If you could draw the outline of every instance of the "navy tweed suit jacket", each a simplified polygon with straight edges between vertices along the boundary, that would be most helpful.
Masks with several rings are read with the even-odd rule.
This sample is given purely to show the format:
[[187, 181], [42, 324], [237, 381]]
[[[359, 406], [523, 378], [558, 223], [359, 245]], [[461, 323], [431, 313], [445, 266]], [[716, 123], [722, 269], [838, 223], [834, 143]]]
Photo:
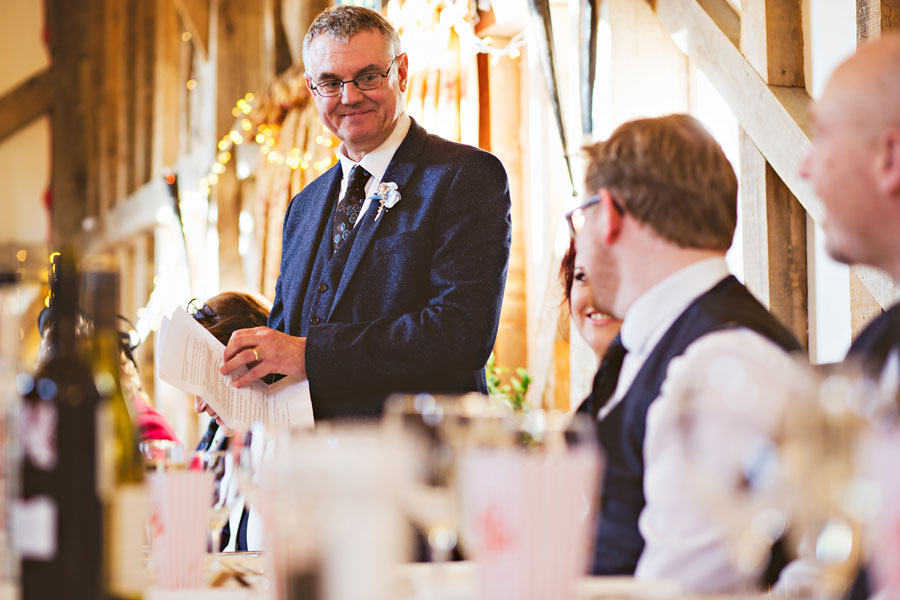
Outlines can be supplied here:
[[281, 270], [268, 326], [292, 335], [307, 335], [306, 362], [315, 418], [319, 420], [339, 417], [380, 416], [385, 398], [392, 392], [432, 391], [437, 392], [486, 391], [484, 366], [495, 342], [509, 257], [511, 229], [509, 188], [505, 170], [498, 159], [485, 151], [430, 135], [413, 120], [409, 132], [392, 159], [382, 181], [397, 183], [401, 200], [375, 220], [378, 205], [372, 205], [362, 217], [329, 312], [318, 324], [300, 322], [302, 311], [316, 255], [323, 233], [330, 232], [332, 214], [340, 189], [341, 171], [339, 163], [293, 197], [284, 219]]

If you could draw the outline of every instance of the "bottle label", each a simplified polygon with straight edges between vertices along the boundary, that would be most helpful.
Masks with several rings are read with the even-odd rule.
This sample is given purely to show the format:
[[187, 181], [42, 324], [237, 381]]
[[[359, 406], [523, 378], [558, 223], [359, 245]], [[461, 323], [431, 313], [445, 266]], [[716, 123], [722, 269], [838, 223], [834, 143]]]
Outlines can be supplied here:
[[147, 540], [147, 526], [149, 514], [149, 503], [145, 486], [142, 483], [119, 485], [110, 497], [108, 520], [109, 531], [107, 541], [110, 545], [109, 550], [109, 588], [115, 595], [124, 597], [137, 596], [146, 587], [147, 579], [145, 568], [145, 551]]
[[47, 496], [36, 496], [25, 500], [19, 499], [12, 504], [11, 519], [13, 538], [13, 544], [23, 558], [35, 560], [52, 560], [56, 554], [57, 508], [51, 497]]
[[107, 402], [99, 402], [95, 414], [96, 463], [95, 467], [96, 479], [96, 492], [102, 502], [107, 502], [112, 491], [115, 475], [115, 463], [116, 459], [115, 446], [115, 438], [112, 414]]
[[56, 441], [57, 429], [57, 409], [51, 402], [24, 402], [22, 407], [20, 432], [25, 456], [35, 467], [45, 470], [51, 470], [55, 468], [57, 463], [57, 445]]

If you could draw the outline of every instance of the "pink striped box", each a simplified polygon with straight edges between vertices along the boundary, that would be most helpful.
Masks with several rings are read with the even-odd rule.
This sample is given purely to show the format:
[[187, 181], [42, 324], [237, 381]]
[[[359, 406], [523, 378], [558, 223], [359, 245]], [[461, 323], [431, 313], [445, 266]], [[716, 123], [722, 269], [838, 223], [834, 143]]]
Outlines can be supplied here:
[[188, 470], [153, 471], [148, 477], [153, 512], [151, 522], [151, 555], [156, 585], [161, 588], [172, 589], [199, 588], [203, 586], [204, 569], [213, 481], [213, 473]]
[[459, 486], [462, 518], [461, 529], [463, 549], [477, 564], [478, 600], [574, 600], [575, 583], [586, 571], [596, 504], [600, 458], [594, 450], [584, 449], [556, 452], [529, 452], [514, 448], [471, 448], [464, 452], [459, 465]]

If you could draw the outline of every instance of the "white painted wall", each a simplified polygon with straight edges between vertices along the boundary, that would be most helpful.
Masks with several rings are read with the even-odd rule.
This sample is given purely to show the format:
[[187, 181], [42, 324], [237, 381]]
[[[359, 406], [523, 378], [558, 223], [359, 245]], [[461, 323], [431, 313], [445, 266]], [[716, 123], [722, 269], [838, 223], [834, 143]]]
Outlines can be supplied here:
[[[808, 251], [810, 339], [810, 359], [817, 363], [841, 361], [850, 343], [850, 305], [848, 268], [830, 259], [824, 249], [823, 232], [808, 219]], [[829, 76], [836, 66], [856, 50], [856, 0], [803, 0], [803, 11], [805, 39], [807, 89], [814, 99], [820, 96]]]
[[[42, 117], [0, 143], [0, 179], [3, 183], [2, 207], [3, 217], [0, 221], [0, 243], [14, 243], [31, 244], [44, 242], [48, 238], [49, 218], [44, 206], [45, 193], [49, 183], [50, 157], [50, 135], [49, 120]], [[43, 3], [38, 1], [0, 0], [0, 14], [4, 15], [0, 23], [0, 94], [5, 93], [48, 65], [50, 61], [43, 43]]]

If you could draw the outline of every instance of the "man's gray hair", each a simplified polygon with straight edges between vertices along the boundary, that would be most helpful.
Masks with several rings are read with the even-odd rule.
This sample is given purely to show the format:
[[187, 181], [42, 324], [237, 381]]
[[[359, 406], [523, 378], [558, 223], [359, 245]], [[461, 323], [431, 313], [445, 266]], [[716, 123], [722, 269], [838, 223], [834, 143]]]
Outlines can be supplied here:
[[323, 34], [343, 43], [347, 43], [352, 36], [365, 31], [379, 31], [388, 43], [391, 55], [390, 60], [396, 58], [401, 52], [400, 38], [395, 28], [382, 16], [377, 12], [367, 8], [349, 5], [339, 5], [327, 9], [318, 15], [309, 28], [305, 36], [302, 49], [304, 67], [309, 75], [310, 57], [310, 45], [315, 38]]

